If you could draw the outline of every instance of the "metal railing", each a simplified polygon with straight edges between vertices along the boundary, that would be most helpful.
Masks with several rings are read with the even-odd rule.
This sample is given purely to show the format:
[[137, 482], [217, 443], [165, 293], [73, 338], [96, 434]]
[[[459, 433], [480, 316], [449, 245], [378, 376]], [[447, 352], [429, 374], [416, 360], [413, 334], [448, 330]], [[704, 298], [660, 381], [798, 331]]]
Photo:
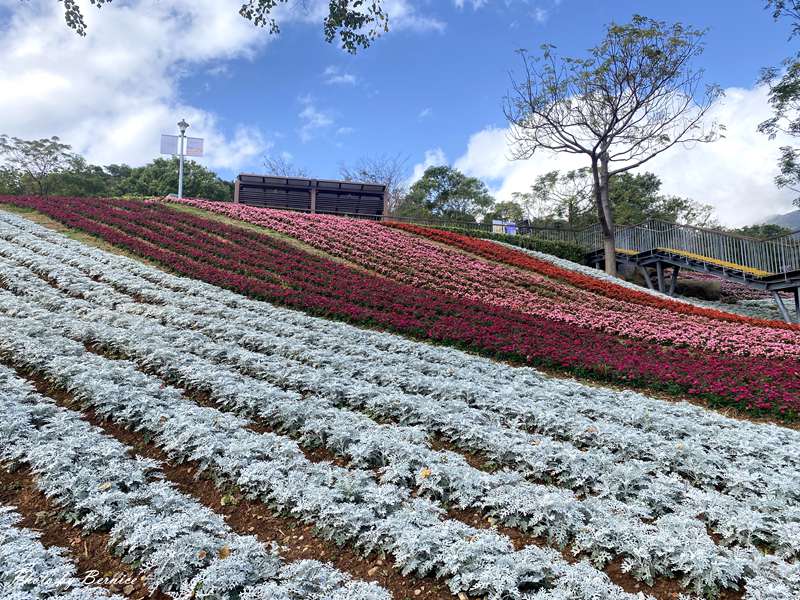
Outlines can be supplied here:
[[[616, 246], [620, 249], [638, 253], [658, 249], [677, 252], [699, 260], [707, 259], [722, 266], [733, 268], [744, 267], [742, 270], [764, 275], [800, 270], [800, 231], [767, 239], [759, 239], [707, 229], [655, 220], [649, 220], [638, 225], [617, 227], [615, 232]], [[598, 225], [579, 233], [578, 242], [589, 250], [603, 249], [603, 236]]]

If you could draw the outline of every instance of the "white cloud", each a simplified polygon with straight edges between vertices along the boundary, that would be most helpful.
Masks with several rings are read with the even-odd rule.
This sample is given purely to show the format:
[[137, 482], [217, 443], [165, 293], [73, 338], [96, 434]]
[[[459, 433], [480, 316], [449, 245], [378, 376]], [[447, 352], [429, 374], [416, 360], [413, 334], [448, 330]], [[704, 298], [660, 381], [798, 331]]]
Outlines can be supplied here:
[[[94, 163], [126, 162], [137, 166], [157, 157], [159, 134], [175, 132], [177, 121], [185, 117], [191, 124], [190, 134], [205, 138], [207, 157], [200, 160], [213, 168], [242, 169], [271, 147], [259, 130], [244, 123], [223, 123], [216, 114], [181, 101], [179, 87], [181, 76], [197, 71], [212, 77], [228, 76], [226, 60], [254, 57], [270, 41], [269, 33], [239, 16], [240, 0], [171, 0], [164, 2], [133, 0], [113, 2], [98, 9], [81, 0], [89, 34], [83, 39], [64, 25], [63, 4], [49, 0], [0, 0], [0, 7], [11, 16], [3, 21], [0, 49], [0, 132], [29, 139], [57, 135]], [[409, 0], [386, 0], [392, 30], [443, 31], [445, 23], [420, 13]], [[330, 6], [328, 0], [312, 0], [291, 6], [280, 5], [273, 11], [281, 23], [304, 22], [319, 27]], [[332, 117], [309, 104], [301, 114], [304, 135], [309, 139], [315, 131], [332, 123]], [[355, 83], [354, 76], [341, 72], [336, 83]]]
[[664, 192], [691, 197], [715, 207], [719, 220], [726, 224], [738, 226], [760, 221], [771, 215], [792, 210], [792, 200], [795, 194], [789, 190], [775, 188], [774, 178], [777, 173], [778, 147], [794, 143], [785, 135], [773, 140], [755, 130], [758, 124], [772, 115], [767, 99], [767, 90], [763, 86], [750, 89], [732, 88], [726, 89], [726, 96], [714, 106], [711, 115], [726, 126], [725, 138], [711, 144], [701, 144], [689, 149], [674, 151], [656, 158], [647, 168], [662, 177]]
[[531, 15], [537, 23], [542, 24], [546, 22], [549, 16], [549, 11], [546, 9], [540, 7], [536, 7], [531, 14]]
[[[389, 16], [389, 25], [390, 31], [397, 31], [408, 30], [418, 32], [443, 32], [446, 28], [446, 23], [437, 18], [419, 13], [413, 4], [408, 0], [385, 0], [383, 6]], [[324, 2], [327, 6], [327, 0]]]
[[329, 85], [355, 85], [357, 82], [357, 78], [352, 74], [346, 72], [342, 72], [339, 67], [333, 66], [328, 66], [323, 73], [325, 83]]
[[[709, 117], [726, 125], [726, 137], [714, 143], [674, 148], [642, 166], [638, 171], [652, 171], [662, 179], [662, 192], [691, 198], [713, 206], [718, 220], [724, 225], [737, 226], [761, 221], [770, 215], [792, 211], [793, 192], [776, 188], [773, 181], [777, 171], [778, 146], [791, 143], [787, 138], [772, 140], [756, 131], [757, 125], [771, 114], [764, 87], [750, 89], [734, 88], [726, 90], [726, 95], [713, 106]], [[511, 161], [506, 128], [488, 127], [471, 136], [465, 153], [455, 161], [454, 166], [468, 174], [484, 179], [498, 200], [510, 200], [513, 192], [527, 191], [537, 176], [554, 169], [567, 170], [589, 165], [587, 159], [579, 155], [538, 153], [531, 160]]]
[[301, 126], [298, 131], [300, 138], [303, 142], [307, 142], [314, 138], [319, 131], [328, 127], [334, 123], [333, 117], [328, 113], [317, 108], [311, 95], [307, 95], [299, 98], [302, 108], [298, 116], [301, 121]]
[[345, 135], [349, 135], [355, 132], [355, 130], [353, 127], [346, 126], [342, 127], [341, 127], [336, 130], [336, 134], [339, 135], [343, 136]]
[[415, 165], [411, 176], [407, 183], [408, 187], [420, 179], [428, 167], [447, 165], [448, 161], [444, 152], [441, 148], [426, 150], [423, 161]]
[[474, 10], [481, 8], [487, 4], [489, 0], [458, 0], [454, 0], [454, 5], [461, 10], [468, 1], [470, 5], [471, 4]]
[[237, 0], [172, 0], [166, 4], [140, 0], [106, 5], [100, 10], [82, 3], [89, 33], [82, 39], [64, 25], [63, 6], [50, 0], [34, 0], [24, 3], [1, 0], [13, 15], [5, 24], [0, 43], [0, 85], [0, 132], [27, 138], [58, 135], [94, 163], [123, 162], [140, 165], [157, 155], [159, 134], [175, 131], [177, 121], [185, 117], [191, 124], [190, 134], [206, 138], [207, 157], [202, 161], [213, 167], [236, 169], [267, 148], [260, 131], [239, 124], [232, 137], [224, 134], [217, 117], [208, 111], [182, 103], [178, 95], [179, 74], [197, 68], [220, 71], [222, 61], [237, 57], [251, 57], [264, 45], [269, 36], [237, 15]]
[[433, 111], [431, 107], [425, 107], [419, 112], [418, 117], [419, 120], [422, 120], [426, 118], [431, 116]]

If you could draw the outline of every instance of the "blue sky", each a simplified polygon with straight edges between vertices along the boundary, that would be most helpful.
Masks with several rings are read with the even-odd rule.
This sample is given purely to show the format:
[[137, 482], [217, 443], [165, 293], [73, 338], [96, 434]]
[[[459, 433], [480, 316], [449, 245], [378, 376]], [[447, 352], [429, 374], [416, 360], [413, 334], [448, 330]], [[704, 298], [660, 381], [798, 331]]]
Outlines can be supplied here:
[[[288, 154], [315, 177], [337, 177], [340, 163], [352, 163], [362, 156], [399, 155], [407, 157], [409, 176], [432, 163], [447, 162], [485, 180], [500, 200], [524, 188], [544, 169], [578, 166], [557, 156], [513, 165], [506, 160], [502, 99], [509, 86], [509, 72], [518, 66], [517, 48], [537, 49], [544, 42], [554, 43], [562, 53], [578, 55], [601, 38], [605, 23], [627, 20], [635, 13], [709, 29], [705, 54], [698, 62], [709, 80], [733, 92], [719, 110], [732, 138], [710, 150], [700, 149], [653, 163], [668, 192], [697, 197], [715, 205], [723, 220], [751, 220], [791, 208], [791, 197], [772, 186], [777, 145], [754, 133], [755, 125], [769, 114], [765, 92], [756, 87], [759, 69], [779, 62], [798, 45], [788, 42], [789, 23], [775, 23], [760, 0], [658, 2], [559, 0], [386, 0], [392, 30], [354, 57], [323, 41], [320, 19], [296, 14], [286, 19], [278, 37], [255, 29], [237, 15], [237, 0], [118, 0], [98, 11], [88, 6], [89, 36], [79, 39], [63, 26], [60, 3], [53, 0], [0, 0], [0, 52], [9, 59], [0, 63], [0, 86], [13, 92], [0, 100], [0, 132], [28, 137], [58, 134], [95, 162], [143, 163], [157, 155], [159, 135], [184, 116], [193, 126], [190, 133], [207, 137], [207, 164], [229, 178], [239, 171], [260, 171], [264, 154]], [[311, 0], [312, 12], [324, 9], [324, 0]], [[687, 155], [695, 170], [685, 172]]]
[[[254, 58], [228, 61], [219, 75], [201, 68], [180, 83], [182, 98], [222, 116], [230, 127], [247, 115], [247, 121], [267, 132], [274, 141], [273, 152], [288, 152], [318, 177], [335, 177], [339, 162], [353, 161], [362, 155], [389, 153], [420, 157], [430, 148], [441, 148], [447, 156], [459, 156], [471, 134], [488, 126], [503, 126], [502, 99], [509, 83], [508, 70], [517, 67], [516, 48], [537, 49], [544, 41], [556, 44], [561, 52], [578, 55], [600, 38], [603, 24], [613, 20], [624, 21], [637, 12], [668, 21], [678, 20], [709, 30], [706, 53], [700, 62], [709, 80], [724, 86], [752, 87], [762, 66], [777, 63], [787, 55], [788, 26], [776, 24], [758, 1], [737, 1], [724, 10], [721, 3], [691, 1], [669, 2], [613, 2], [585, 2], [568, 0], [542, 3], [510, 2], [473, 10], [469, 5], [460, 9], [448, 2], [422, 4], [421, 13], [444, 24], [444, 30], [417, 31], [405, 29], [385, 36], [368, 49], [353, 57], [324, 42], [316, 25], [286, 26], [282, 34]], [[310, 98], [313, 108], [332, 122], [308, 132], [310, 139], [303, 140], [304, 119], [299, 116]], [[340, 83], [327, 83], [326, 69], [337, 69]]]

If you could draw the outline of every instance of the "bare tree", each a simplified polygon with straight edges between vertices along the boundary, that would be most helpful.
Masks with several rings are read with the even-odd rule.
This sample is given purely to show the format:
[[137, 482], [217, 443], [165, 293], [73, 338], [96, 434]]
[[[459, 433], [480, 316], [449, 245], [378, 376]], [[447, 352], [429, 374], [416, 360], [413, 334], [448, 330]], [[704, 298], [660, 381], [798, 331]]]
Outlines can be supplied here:
[[339, 170], [343, 180], [385, 185], [387, 190], [387, 197], [385, 209], [386, 214], [394, 214], [402, 202], [408, 191], [406, 186], [408, 157], [397, 155], [383, 155], [375, 157], [364, 157], [360, 159], [352, 166], [341, 164]]
[[607, 26], [605, 39], [589, 51], [587, 58], [557, 58], [552, 45], [543, 45], [541, 57], [532, 57], [520, 50], [524, 72], [522, 80], [512, 79], [512, 90], [506, 99], [504, 110], [509, 122], [513, 159], [528, 159], [538, 150], [583, 154], [589, 159], [593, 182], [593, 194], [604, 236], [605, 266], [608, 273], [616, 275], [613, 208], [609, 198], [609, 179], [614, 175], [637, 167], [677, 144], [712, 141], [718, 138], [723, 127], [714, 122], [705, 130], [701, 125], [712, 104], [723, 92], [717, 85], [702, 86], [703, 71], [692, 67], [692, 60], [702, 53], [704, 32], [677, 23], [673, 25], [636, 15], [629, 24]]
[[59, 138], [55, 136], [48, 139], [28, 140], [0, 135], [0, 156], [5, 156], [5, 165], [21, 173], [32, 182], [39, 195], [44, 196], [48, 194], [51, 175], [64, 171], [76, 157], [70, 150], [70, 145], [61, 143]]
[[284, 177], [301, 177], [306, 178], [309, 176], [307, 171], [303, 168], [296, 165], [283, 154], [278, 156], [264, 156], [264, 164], [267, 173]]

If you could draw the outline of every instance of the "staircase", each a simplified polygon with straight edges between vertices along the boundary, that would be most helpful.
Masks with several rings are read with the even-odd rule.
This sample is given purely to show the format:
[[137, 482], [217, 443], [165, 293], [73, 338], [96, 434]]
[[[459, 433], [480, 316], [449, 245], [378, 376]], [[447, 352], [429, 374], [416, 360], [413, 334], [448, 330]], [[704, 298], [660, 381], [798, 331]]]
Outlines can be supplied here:
[[[672, 295], [680, 268], [706, 273], [745, 285], [751, 288], [771, 293], [783, 318], [788, 322], [800, 322], [800, 231], [768, 239], [757, 239], [706, 229], [654, 220], [649, 220], [638, 225], [617, 227], [615, 231], [617, 264], [633, 264], [641, 273], [650, 288]], [[583, 230], [573, 231], [574, 241], [588, 249], [587, 262], [600, 268], [604, 262], [603, 237], [599, 224]], [[788, 292], [793, 295], [793, 310], [787, 307], [782, 294]], [[672, 270], [669, 284], [665, 279], [665, 269]]]

